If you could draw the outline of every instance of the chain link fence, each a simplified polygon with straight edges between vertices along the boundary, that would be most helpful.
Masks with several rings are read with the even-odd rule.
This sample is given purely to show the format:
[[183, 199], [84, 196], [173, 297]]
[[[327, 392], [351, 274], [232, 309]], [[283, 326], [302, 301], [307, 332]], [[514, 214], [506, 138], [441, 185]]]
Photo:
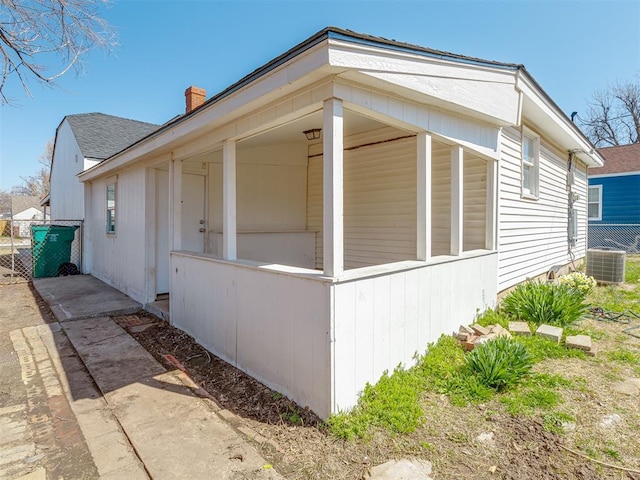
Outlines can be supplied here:
[[603, 248], [624, 250], [628, 253], [640, 254], [640, 224], [589, 224], [588, 229], [588, 248]]
[[82, 247], [82, 220], [57, 220], [53, 221], [0, 219], [0, 284], [25, 282], [34, 277], [47, 277], [74, 274], [81, 271]]

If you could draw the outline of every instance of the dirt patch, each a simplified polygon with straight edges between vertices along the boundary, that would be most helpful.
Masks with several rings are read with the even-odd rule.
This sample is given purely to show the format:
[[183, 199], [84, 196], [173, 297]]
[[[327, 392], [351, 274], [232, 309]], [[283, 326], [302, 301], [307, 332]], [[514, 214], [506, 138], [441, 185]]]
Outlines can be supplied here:
[[[391, 459], [411, 457], [433, 461], [435, 479], [461, 478], [530, 480], [547, 479], [561, 480], [622, 479], [640, 479], [640, 475], [600, 465], [567, 450], [563, 446], [582, 454], [592, 444], [580, 443], [586, 437], [595, 435], [594, 424], [602, 413], [616, 411], [608, 384], [616, 379], [608, 380], [605, 357], [588, 360], [592, 378], [599, 387], [591, 389], [588, 381], [584, 389], [563, 391], [566, 409], [576, 416], [577, 432], [563, 435], [549, 433], [537, 419], [505, 415], [503, 406], [495, 400], [483, 405], [471, 405], [462, 408], [452, 406], [445, 395], [425, 393], [423, 400], [425, 417], [422, 425], [411, 435], [392, 436], [385, 432], [374, 432], [371, 439], [342, 442], [329, 434], [318, 417], [215, 356], [199, 345], [187, 334], [144, 312], [138, 312], [139, 321], [126, 321], [127, 316], [114, 318], [160, 362], [169, 369], [175, 368], [162, 355], [171, 354], [185, 366], [188, 374], [224, 408], [237, 415], [234, 426], [248, 427], [269, 441], [255, 443], [258, 450], [286, 477], [292, 479], [365, 479], [371, 467]], [[632, 469], [638, 467], [638, 442], [634, 438], [640, 416], [632, 399], [615, 398], [631, 411], [624, 426], [602, 436], [605, 442], [614, 442], [606, 436], [619, 436], [618, 451], [626, 458], [635, 459], [624, 464]], [[584, 360], [564, 360], [562, 365], [551, 362], [541, 365], [541, 370], [562, 371], [568, 378], [583, 378], [586, 374]], [[606, 327], [604, 346], [610, 347], [621, 326]], [[483, 434], [491, 436], [491, 442], [481, 440]], [[596, 328], [602, 327], [594, 323], [585, 326]], [[587, 407], [594, 405], [593, 412]]]
[[[189, 375], [203, 388], [216, 399], [220, 406], [241, 417], [263, 423], [270, 424], [286, 423], [317, 428], [322, 422], [311, 410], [301, 408], [287, 398], [275, 392], [253, 378], [217, 357], [195, 342], [192, 337], [145, 312], [139, 312], [137, 316], [148, 321], [136, 322], [127, 321], [129, 316], [112, 318], [122, 326], [166, 368], [171, 369], [176, 368], [169, 363], [163, 355], [170, 354], [186, 367]], [[135, 327], [150, 322], [152, 326], [141, 331]]]

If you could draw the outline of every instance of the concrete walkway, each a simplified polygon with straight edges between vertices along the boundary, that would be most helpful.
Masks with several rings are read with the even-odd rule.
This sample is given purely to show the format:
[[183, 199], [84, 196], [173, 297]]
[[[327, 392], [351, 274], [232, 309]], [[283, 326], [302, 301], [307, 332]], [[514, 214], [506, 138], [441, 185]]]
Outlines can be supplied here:
[[123, 315], [136, 312], [142, 307], [140, 303], [134, 301], [126, 295], [89, 275], [77, 275], [60, 277], [33, 279], [33, 285], [47, 303], [58, 321], [74, 320], [86, 318], [113, 315]]
[[[195, 396], [188, 386], [188, 380], [181, 371], [167, 371], [125, 331], [107, 316], [128, 313], [141, 307], [127, 297], [90, 276], [76, 276], [34, 280], [35, 288], [49, 304], [60, 322], [53, 328], [62, 330], [79, 355], [132, 448], [128, 455], [138, 457], [122, 460], [124, 453], [120, 456], [120, 472], [127, 470], [126, 478], [181, 479], [282, 479], [267, 463], [217, 412], [218, 408], [211, 400]], [[108, 445], [86, 440], [93, 457], [116, 456]], [[75, 402], [85, 396], [78, 387], [70, 386], [69, 391]], [[96, 438], [95, 432], [87, 432], [82, 428], [85, 438]], [[136, 459], [143, 468], [136, 468]], [[101, 473], [100, 478], [108, 478]]]

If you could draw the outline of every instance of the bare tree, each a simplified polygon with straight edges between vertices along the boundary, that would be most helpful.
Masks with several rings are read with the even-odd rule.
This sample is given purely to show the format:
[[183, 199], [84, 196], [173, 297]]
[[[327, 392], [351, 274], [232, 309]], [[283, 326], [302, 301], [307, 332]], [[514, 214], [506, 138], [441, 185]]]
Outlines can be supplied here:
[[618, 83], [605, 91], [601, 91], [594, 93], [585, 118], [578, 117], [579, 123], [591, 141], [597, 146], [614, 146], [635, 143], [640, 143], [640, 83]]
[[[0, 219], [4, 217], [9, 217], [11, 212], [11, 192], [4, 190], [0, 190]], [[0, 236], [3, 234], [0, 232]]]
[[12, 191], [15, 195], [22, 195], [37, 196], [41, 198], [45, 197], [50, 192], [50, 175], [53, 156], [54, 141], [50, 139], [47, 143], [44, 150], [39, 159], [40, 167], [36, 174], [24, 177], [19, 177], [24, 181], [22, 185], [14, 187]]
[[108, 23], [98, 15], [98, 7], [106, 4], [109, 0], [0, 0], [0, 58], [2, 62], [0, 77], [0, 103], [11, 103], [5, 91], [8, 79], [15, 76], [21, 84], [27, 95], [31, 96], [27, 81], [34, 79], [38, 82], [50, 85], [55, 85], [56, 80], [70, 70], [74, 68], [78, 74], [83, 70], [82, 55], [95, 47], [110, 48], [115, 45], [115, 36]]

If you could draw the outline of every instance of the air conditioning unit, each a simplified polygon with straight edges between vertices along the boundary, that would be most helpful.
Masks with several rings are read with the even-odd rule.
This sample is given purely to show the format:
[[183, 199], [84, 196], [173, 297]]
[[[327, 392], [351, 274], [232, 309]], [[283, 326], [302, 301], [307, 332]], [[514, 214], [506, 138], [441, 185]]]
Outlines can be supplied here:
[[597, 282], [605, 284], [614, 284], [623, 283], [625, 278], [625, 268], [626, 252], [622, 250], [587, 249], [587, 259], [586, 274], [595, 278]]

